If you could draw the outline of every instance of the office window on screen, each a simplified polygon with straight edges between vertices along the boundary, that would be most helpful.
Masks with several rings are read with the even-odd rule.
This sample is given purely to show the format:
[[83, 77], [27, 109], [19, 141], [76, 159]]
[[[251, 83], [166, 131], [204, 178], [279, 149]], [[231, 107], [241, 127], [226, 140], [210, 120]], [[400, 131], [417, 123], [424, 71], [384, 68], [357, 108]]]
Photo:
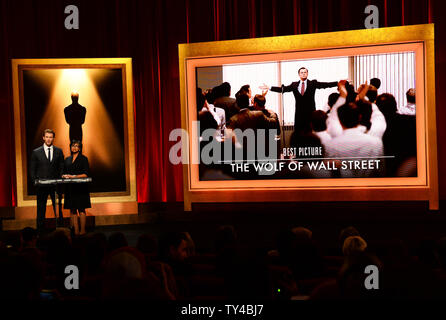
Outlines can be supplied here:
[[[353, 72], [352, 59], [348, 57], [343, 57], [339, 58], [332, 58], [292, 61], [286, 61], [267, 63], [260, 63], [233, 65], [227, 65], [223, 66], [223, 81], [230, 82], [232, 89], [231, 96], [234, 96], [241, 86], [249, 83], [253, 95], [262, 93], [259, 87], [265, 83], [269, 86], [275, 86], [288, 85], [295, 81], [299, 80], [298, 73], [298, 69], [303, 66], [307, 68], [309, 72], [308, 79], [327, 82], [334, 81], [338, 81], [342, 79], [352, 79]], [[269, 92], [266, 96], [267, 103], [266, 107], [275, 111], [278, 115], [282, 125], [294, 125], [295, 100], [292, 93], [286, 93], [283, 95], [273, 92]], [[337, 87], [332, 88], [316, 90], [315, 100], [317, 109], [324, 109], [327, 103], [328, 97], [332, 92], [337, 92]]]
[[367, 81], [369, 84], [370, 78], [379, 78], [381, 81], [381, 85], [378, 90], [378, 94], [385, 93], [390, 93], [395, 96], [398, 108], [407, 105], [406, 94], [407, 90], [411, 88], [415, 88], [415, 52], [400, 52], [402, 53], [396, 53], [371, 55], [355, 56], [354, 59], [355, 87]]
[[[317, 80], [321, 82], [327, 82], [338, 81], [342, 79], [348, 79], [352, 80], [351, 75], [350, 58], [346, 57], [339, 58], [319, 59], [310, 60], [290, 61], [282, 62], [282, 84], [287, 85], [299, 80], [298, 71], [302, 66], [308, 69], [308, 80]], [[290, 125], [294, 123], [295, 104], [295, 100], [292, 93], [288, 94], [284, 94], [283, 97], [284, 115], [285, 125]], [[334, 88], [320, 89], [316, 90], [315, 97], [316, 109], [325, 109], [330, 94], [337, 91], [337, 87], [333, 87]]]
[[[231, 83], [231, 97], [234, 97], [238, 90], [244, 85], [249, 84], [252, 92], [252, 98], [257, 94], [261, 94], [263, 92], [259, 87], [265, 83], [278, 83], [279, 80], [278, 65], [277, 61], [272, 63], [256, 63], [250, 64], [228, 65], [223, 66], [223, 81]], [[267, 94], [266, 99], [266, 108], [270, 109], [279, 114], [280, 102], [280, 97], [273, 95]]]

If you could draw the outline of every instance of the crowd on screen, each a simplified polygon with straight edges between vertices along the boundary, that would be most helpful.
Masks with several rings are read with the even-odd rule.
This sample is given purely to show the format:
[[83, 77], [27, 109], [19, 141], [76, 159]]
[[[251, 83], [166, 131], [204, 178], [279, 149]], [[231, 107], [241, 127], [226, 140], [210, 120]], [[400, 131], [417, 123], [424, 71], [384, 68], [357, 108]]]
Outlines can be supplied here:
[[[300, 172], [301, 176], [307, 174], [317, 177], [336, 176], [343, 177], [391, 176], [417, 176], [416, 145], [415, 91], [412, 87], [406, 93], [407, 105], [398, 106], [395, 98], [391, 93], [378, 92], [381, 81], [375, 77], [369, 84], [363, 84], [356, 89], [346, 80], [338, 81], [338, 92], [330, 94], [326, 106], [321, 106], [306, 119], [299, 121], [299, 127], [295, 126], [291, 137], [287, 143], [289, 148], [322, 148], [322, 155], [316, 154], [315, 157], [328, 159], [380, 159], [379, 170], [338, 170], [338, 172], [329, 172], [322, 170], [318, 172]], [[197, 102], [201, 132], [210, 128], [215, 129], [217, 133], [228, 137], [228, 133], [235, 129], [275, 129], [279, 138], [281, 131], [280, 121], [276, 113], [268, 109], [267, 90], [252, 97], [250, 85], [242, 86], [232, 99], [231, 86], [227, 81], [220, 85], [203, 93], [201, 89], [197, 89]], [[283, 172], [284, 175], [290, 175], [290, 172]], [[294, 154], [291, 158], [300, 158]]]
[[[167, 232], [158, 237], [148, 234], [140, 234], [135, 247], [129, 246], [125, 234], [118, 232], [107, 237], [104, 233], [96, 232], [72, 238], [68, 229], [58, 229], [47, 235], [39, 235], [33, 228], [26, 228], [19, 232], [0, 233], [0, 295], [5, 299], [87, 301], [117, 299], [195, 300], [224, 300], [233, 298], [290, 299], [426, 298], [445, 297], [446, 273], [446, 238], [424, 240], [410, 249], [402, 240], [389, 239], [378, 242], [370, 241], [354, 227], [348, 227], [340, 231], [338, 238], [331, 241], [338, 244], [329, 252], [314, 239], [312, 230], [302, 227], [289, 228], [278, 232], [271, 247], [254, 246], [241, 242], [236, 227], [224, 224], [216, 229], [213, 237], [204, 240], [215, 245], [200, 252], [189, 232]], [[363, 270], [370, 265], [376, 266], [379, 272], [379, 290], [368, 290], [364, 285], [366, 274]], [[67, 290], [65, 284], [67, 264], [79, 267], [79, 290]]]

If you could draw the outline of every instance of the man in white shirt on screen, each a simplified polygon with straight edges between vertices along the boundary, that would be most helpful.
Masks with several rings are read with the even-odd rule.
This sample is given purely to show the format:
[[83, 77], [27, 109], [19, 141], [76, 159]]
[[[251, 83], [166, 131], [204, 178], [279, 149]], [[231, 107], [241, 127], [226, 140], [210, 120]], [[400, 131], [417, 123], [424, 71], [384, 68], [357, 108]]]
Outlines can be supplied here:
[[415, 101], [416, 103], [415, 96], [415, 90], [413, 87], [406, 92], [407, 104], [408, 105], [403, 106], [398, 108], [398, 113], [404, 115], [408, 115], [415, 116], [416, 114], [416, 108]]
[[336, 110], [338, 114], [340, 123], [343, 130], [342, 134], [330, 140], [326, 145], [326, 157], [335, 160], [343, 161], [350, 166], [343, 168], [338, 168], [340, 173], [341, 177], [367, 177], [375, 174], [377, 175], [382, 167], [379, 162], [373, 162], [373, 167], [362, 168], [362, 161], [360, 170], [350, 165], [349, 160], [358, 161], [367, 160], [375, 160], [380, 161], [383, 154], [383, 144], [381, 139], [371, 135], [364, 133], [360, 125], [360, 111], [358, 107], [355, 103], [351, 103], [343, 105]]
[[[382, 139], [387, 127], [386, 121], [384, 116], [375, 103], [377, 95], [377, 90], [374, 86], [363, 84], [357, 89], [357, 100], [363, 99], [371, 103], [370, 127], [368, 128], [360, 124], [363, 132]], [[327, 118], [327, 131], [333, 138], [342, 134], [343, 130], [338, 117], [337, 109], [341, 106], [346, 103], [347, 92], [345, 88], [345, 81], [339, 81], [338, 88], [340, 94], [339, 98], [333, 106]]]

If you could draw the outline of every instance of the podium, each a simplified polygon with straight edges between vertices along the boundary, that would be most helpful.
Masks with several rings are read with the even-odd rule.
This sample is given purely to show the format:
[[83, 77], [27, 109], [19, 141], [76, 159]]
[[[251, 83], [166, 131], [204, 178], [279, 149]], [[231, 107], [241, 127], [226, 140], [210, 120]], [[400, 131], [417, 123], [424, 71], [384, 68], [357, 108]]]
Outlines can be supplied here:
[[56, 202], [55, 194], [53, 193], [50, 194], [51, 199], [56, 221], [56, 226], [63, 226], [63, 222], [62, 201], [63, 191], [60, 187], [67, 184], [86, 184], [92, 181], [91, 176], [86, 178], [56, 179], [36, 179], [34, 183], [35, 186], [55, 186], [55, 193], [57, 193], [58, 198], [57, 204], [59, 216], [59, 219], [57, 219]]

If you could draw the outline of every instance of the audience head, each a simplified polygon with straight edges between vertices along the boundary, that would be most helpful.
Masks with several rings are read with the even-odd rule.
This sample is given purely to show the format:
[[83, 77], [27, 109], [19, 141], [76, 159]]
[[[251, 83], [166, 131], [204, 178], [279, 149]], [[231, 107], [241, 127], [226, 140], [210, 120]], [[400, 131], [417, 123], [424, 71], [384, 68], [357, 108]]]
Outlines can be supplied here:
[[184, 261], [188, 257], [187, 244], [188, 240], [184, 233], [180, 232], [170, 232], [161, 236], [159, 240], [159, 254], [162, 259], [167, 259], [175, 261]]
[[85, 239], [85, 257], [87, 266], [87, 270], [88, 274], [96, 274], [101, 272], [102, 263], [107, 251], [107, 236], [103, 233], [95, 232], [87, 235]]
[[226, 97], [230, 96], [231, 92], [231, 85], [227, 82], [223, 82], [220, 87], [221, 87], [221, 95], [225, 97]]
[[328, 98], [328, 104], [330, 108], [331, 109], [338, 99], [340, 95], [338, 94], [340, 93], [335, 92], [333, 93], [331, 93]]
[[215, 99], [214, 92], [212, 89], [209, 89], [205, 91], [204, 94], [205, 99], [209, 104], [213, 104]]
[[298, 74], [301, 81], [305, 81], [307, 79], [308, 75], [308, 69], [304, 67], [302, 67], [298, 70]]
[[105, 265], [105, 272], [108, 279], [116, 280], [122, 278], [142, 278], [145, 273], [145, 260], [143, 256], [137, 249], [129, 247], [122, 247], [115, 250], [106, 258]]
[[373, 265], [377, 267], [380, 273], [382, 270], [382, 262], [374, 255], [365, 251], [349, 256], [347, 256], [342, 267], [341, 268], [338, 279], [339, 292], [342, 298], [357, 299], [362, 299], [379, 298], [382, 294], [381, 290], [368, 290], [364, 284], [369, 274], [365, 273], [366, 267]]
[[339, 237], [339, 241], [342, 249], [345, 239], [351, 236], [360, 236], [359, 232], [356, 228], [352, 226], [349, 226], [341, 230]]
[[111, 234], [108, 239], [108, 251], [111, 252], [122, 247], [127, 247], [128, 245], [127, 239], [126, 239], [125, 235], [121, 232], [116, 232], [112, 234]]
[[46, 244], [47, 262], [54, 265], [58, 266], [58, 268], [65, 268], [68, 259], [70, 259], [70, 255], [72, 252], [71, 238], [69, 236], [70, 230], [65, 228], [59, 228], [46, 236]]
[[217, 253], [218, 252], [225, 249], [234, 247], [236, 243], [237, 237], [234, 227], [231, 225], [223, 225], [218, 228], [216, 234], [215, 245]]
[[237, 105], [240, 109], [247, 108], [249, 107], [250, 100], [249, 102], [249, 96], [244, 94], [237, 95], [236, 100]]
[[382, 112], [386, 120], [393, 117], [396, 114], [397, 110], [397, 103], [394, 96], [392, 94], [386, 93], [382, 93], [384, 94], [379, 95], [376, 100], [376, 104], [381, 112]]
[[138, 237], [136, 248], [141, 252], [144, 254], [147, 254], [155, 256], [157, 253], [157, 243], [156, 238], [151, 235], [147, 234], [143, 234]]
[[359, 236], [351, 236], [347, 238], [346, 238], [343, 245], [343, 252], [344, 256], [349, 256], [354, 255], [360, 252], [364, 252], [367, 247], [367, 244], [363, 238]]
[[347, 103], [352, 102], [354, 102], [356, 99], [357, 94], [354, 87], [349, 83], [351, 82], [346, 81], [345, 83], [345, 87], [347, 91], [347, 96], [346, 101]]
[[374, 86], [373, 85], [369, 85], [368, 91], [367, 91], [366, 95], [370, 102], [373, 103], [375, 102], [378, 94], [377, 88]]
[[340, 123], [344, 129], [354, 128], [358, 126], [360, 122], [361, 117], [359, 108], [358, 107], [355, 103], [351, 102], [347, 103], [342, 106], [337, 110]]
[[407, 102], [410, 103], [415, 104], [416, 99], [415, 98], [415, 90], [414, 88], [410, 88], [406, 93]]
[[243, 85], [240, 89], [236, 94], [235, 96], [236, 98], [241, 95], [247, 95], [250, 100], [251, 96], [251, 89], [249, 84], [245, 84], [247, 85]]
[[21, 232], [21, 236], [23, 241], [23, 247], [36, 247], [37, 237], [37, 230], [33, 228], [29, 227], [25, 227]]
[[374, 86], [377, 89], [379, 89], [381, 85], [381, 80], [377, 78], [373, 78], [370, 80], [370, 84]]
[[328, 118], [326, 113], [324, 111], [320, 110], [316, 110], [315, 112], [314, 110], [311, 116], [311, 122], [312, 128], [315, 132], [319, 132], [324, 131], [327, 129], [326, 122], [327, 118]]
[[254, 108], [257, 110], [263, 110], [265, 107], [266, 102], [266, 98], [262, 95], [258, 94], [256, 94], [254, 98]]
[[364, 126], [369, 130], [371, 126], [372, 104], [368, 101], [364, 100], [360, 100], [356, 102], [357, 107], [358, 106], [360, 114], [360, 124]]
[[312, 239], [312, 231], [306, 228], [302, 227], [295, 227], [291, 230], [296, 237], [296, 241], [301, 244], [310, 242]]

